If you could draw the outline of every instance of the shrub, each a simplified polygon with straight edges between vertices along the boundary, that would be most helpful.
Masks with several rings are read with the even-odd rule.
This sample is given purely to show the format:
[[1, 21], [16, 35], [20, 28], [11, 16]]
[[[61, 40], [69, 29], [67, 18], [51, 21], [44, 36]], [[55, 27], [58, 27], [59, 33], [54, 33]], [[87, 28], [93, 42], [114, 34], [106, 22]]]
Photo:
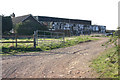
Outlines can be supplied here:
[[34, 31], [37, 30], [48, 30], [47, 26], [39, 24], [37, 24], [31, 21], [27, 20], [27, 21], [20, 23], [16, 24], [14, 27], [15, 30], [18, 35], [33, 35]]
[[9, 33], [10, 30], [12, 30], [13, 26], [11, 17], [9, 16], [5, 16], [7, 17], [2, 16], [2, 33], [5, 34]]

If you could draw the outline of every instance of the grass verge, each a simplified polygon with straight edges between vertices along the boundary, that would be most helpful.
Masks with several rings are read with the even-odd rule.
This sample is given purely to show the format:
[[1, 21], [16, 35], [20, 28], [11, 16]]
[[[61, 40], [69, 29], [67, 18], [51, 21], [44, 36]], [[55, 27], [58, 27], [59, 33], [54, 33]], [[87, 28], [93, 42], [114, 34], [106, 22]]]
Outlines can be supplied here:
[[101, 75], [98, 77], [103, 78], [118, 78], [118, 54], [115, 54], [113, 57], [113, 55], [117, 49], [115, 47], [113, 48], [107, 49], [107, 50], [102, 53], [102, 54], [92, 61], [91, 67], [99, 74]]

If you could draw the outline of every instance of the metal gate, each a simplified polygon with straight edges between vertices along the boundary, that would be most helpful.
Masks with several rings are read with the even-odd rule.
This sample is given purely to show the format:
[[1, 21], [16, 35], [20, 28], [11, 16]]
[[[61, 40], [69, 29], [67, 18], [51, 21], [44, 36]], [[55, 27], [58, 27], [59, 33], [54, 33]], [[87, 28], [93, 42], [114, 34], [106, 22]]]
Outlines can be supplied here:
[[38, 30], [34, 31], [34, 47], [39, 46], [49, 45], [49, 46], [53, 44], [60, 44], [64, 42], [64, 38], [65, 34], [63, 32], [59, 32], [45, 31]]

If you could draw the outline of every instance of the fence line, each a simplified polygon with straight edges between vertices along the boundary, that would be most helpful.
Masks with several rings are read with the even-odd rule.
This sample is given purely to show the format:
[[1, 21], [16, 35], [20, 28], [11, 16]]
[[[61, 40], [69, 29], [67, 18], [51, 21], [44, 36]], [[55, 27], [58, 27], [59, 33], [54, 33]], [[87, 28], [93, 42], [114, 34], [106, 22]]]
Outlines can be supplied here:
[[[17, 43], [33, 43], [35, 41], [17, 41]], [[16, 41], [7, 41], [9, 42], [5, 41], [7, 42], [0, 42], [1, 43], [16, 43]]]
[[[41, 42], [45, 44], [45, 43], [50, 42], [51, 42], [51, 44], [54, 42], [59, 43], [60, 42], [64, 42], [65, 40], [64, 41], [65, 34], [62, 32], [57, 32], [43, 31], [37, 30], [36, 32], [35, 30], [33, 36], [23, 35], [16, 35], [18, 34], [10, 35], [5, 35], [1, 37], [4, 38], [9, 38], [7, 39], [12, 38], [15, 40], [13, 41], [3, 41], [0, 43], [15, 43], [15, 46], [17, 49], [18, 43], [33, 43], [33, 47], [36, 48], [36, 46], [39, 46], [37, 45], [41, 43]], [[33, 39], [33, 41], [18, 41], [18, 39], [23, 38], [28, 38], [28, 37]], [[52, 40], [47, 40], [49, 38]]]
[[15, 34], [16, 35], [6, 35], [1, 37], [4, 38], [14, 38], [14, 41], [4, 41], [0, 42], [1, 43], [15, 43], [17, 49], [17, 47], [18, 45], [16, 44], [21, 43], [33, 43], [34, 45], [34, 40], [32, 41], [18, 41], [19, 38], [28, 38], [29, 37], [34, 38], [34, 36], [23, 35], [19, 35]]
[[[62, 32], [57, 32], [45, 31], [38, 30], [34, 31], [34, 47], [38, 46], [39, 44], [44, 43], [44, 44], [47, 43], [47, 42], [52, 44], [54, 42], [58, 43], [59, 42], [64, 42], [64, 33]], [[60, 38], [61, 38], [61, 39], [60, 40]], [[51, 40], [48, 40], [49, 39]]]

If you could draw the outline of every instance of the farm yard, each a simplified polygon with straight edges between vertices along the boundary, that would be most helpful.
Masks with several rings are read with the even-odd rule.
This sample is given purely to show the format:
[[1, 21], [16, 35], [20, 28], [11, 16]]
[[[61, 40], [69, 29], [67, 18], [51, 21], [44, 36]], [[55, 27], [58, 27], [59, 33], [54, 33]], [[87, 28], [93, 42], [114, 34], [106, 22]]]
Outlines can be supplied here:
[[[100, 78], [98, 77], [105, 78], [117, 78], [118, 76], [118, 64], [117, 55], [116, 53], [114, 57], [114, 53], [118, 50], [117, 49], [113, 44], [107, 45], [109, 41], [114, 42], [117, 38], [116, 36], [114, 41], [111, 39], [115, 37], [113, 36], [93, 35], [82, 35], [80, 36], [62, 37], [56, 36], [58, 37], [38, 37], [34, 37], [24, 38], [20, 37], [8, 39], [3, 38], [2, 41], [2, 54], [1, 52], [2, 58], [2, 66], [3, 64], [2, 71], [2, 77], [5, 78]], [[113, 56], [112, 59], [111, 60], [111, 56]], [[105, 61], [107, 60], [108, 62]]]
[[7, 17], [3, 16], [2, 41], [1, 39], [2, 45], [2, 52], [0, 55], [2, 55], [2, 78], [56, 78], [118, 78], [119, 74], [118, 73], [118, 59], [119, 57], [117, 53], [118, 53], [120, 47], [118, 44], [119, 34], [118, 36], [117, 32], [112, 32], [112, 34], [107, 33], [109, 34], [106, 35], [106, 26], [94, 25], [91, 24], [91, 21], [81, 20], [67, 19], [50, 17], [32, 16], [31, 14], [17, 17], [15, 17], [15, 14], [11, 14], [13, 15]]
[[[27, 53], [11, 56], [3, 56], [3, 71], [2, 77], [5, 78], [92, 78], [96, 77], [95, 78], [99, 76], [96, 72], [92, 70], [89, 66], [91, 64], [91, 60], [98, 56], [100, 52], [101, 52], [105, 51], [106, 47], [105, 46], [101, 46], [101, 44], [105, 43], [108, 39], [109, 38], [98, 37], [99, 40], [94, 40], [92, 37], [93, 41], [81, 43], [75, 45], [71, 44], [72, 46], [61, 48], [51, 50], [47, 51], [33, 52], [25, 52]], [[84, 38], [85, 40], [87, 39], [85, 38]], [[76, 38], [78, 38], [77, 36]], [[110, 45], [109, 47], [111, 47]]]

